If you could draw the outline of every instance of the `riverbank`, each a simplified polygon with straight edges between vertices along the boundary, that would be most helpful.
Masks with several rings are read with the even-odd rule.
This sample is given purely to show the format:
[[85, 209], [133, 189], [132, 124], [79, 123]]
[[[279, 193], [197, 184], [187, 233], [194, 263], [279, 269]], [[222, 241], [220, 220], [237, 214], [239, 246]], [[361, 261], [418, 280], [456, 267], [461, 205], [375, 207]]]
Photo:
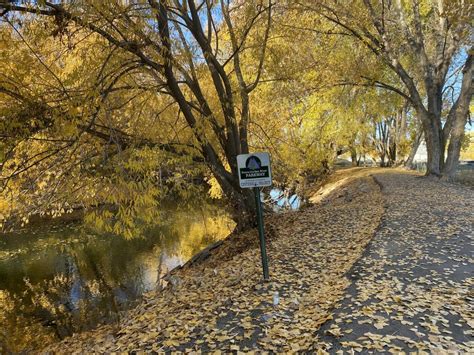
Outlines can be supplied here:
[[[341, 299], [345, 288], [350, 284], [345, 275], [359, 258], [378, 227], [384, 209], [379, 185], [369, 175], [371, 170], [365, 169], [357, 172], [347, 170], [347, 181], [328, 192], [315, 191], [319, 201], [299, 211], [270, 216], [265, 220], [267, 232], [271, 283], [262, 283], [257, 233], [255, 229], [229, 237], [205, 259], [176, 271], [170, 278], [170, 285], [161, 292], [150, 293], [140, 305], [128, 313], [118, 324], [105, 326], [91, 332], [77, 334], [44, 350], [51, 351], [102, 352], [144, 350], [166, 351], [253, 350], [293, 351], [300, 349], [312, 349], [315, 345], [315, 335], [319, 327], [330, 318], [332, 310]], [[317, 344], [318, 349], [325, 344]], [[278, 304], [273, 303], [277, 296]]]
[[71, 221], [61, 218], [29, 224], [19, 231], [0, 235], [0, 353], [12, 353], [29, 352], [79, 332], [92, 330], [101, 324], [115, 322], [127, 310], [135, 306], [145, 292], [158, 289], [164, 284], [162, 277], [172, 268], [185, 262], [208, 245], [225, 238], [234, 229], [234, 223], [224, 210], [201, 199], [199, 204], [175, 205], [160, 206], [162, 218], [153, 224], [149, 224], [145, 238], [135, 238], [130, 240], [117, 236], [92, 230], [81, 221]]
[[160, 293], [152, 293], [116, 325], [103, 327], [91, 332], [79, 334], [48, 347], [46, 351], [69, 352], [154, 351], [162, 352], [269, 351], [281, 353], [302, 351], [313, 352], [427, 351], [436, 353], [467, 352], [473, 349], [472, 276], [474, 190], [464, 186], [422, 177], [415, 173], [394, 169], [349, 169], [335, 173], [323, 187], [312, 192], [311, 204], [297, 212], [267, 217], [271, 283], [262, 283], [261, 270], [256, 230], [231, 236], [199, 261], [176, 271], [170, 278], [171, 285]]

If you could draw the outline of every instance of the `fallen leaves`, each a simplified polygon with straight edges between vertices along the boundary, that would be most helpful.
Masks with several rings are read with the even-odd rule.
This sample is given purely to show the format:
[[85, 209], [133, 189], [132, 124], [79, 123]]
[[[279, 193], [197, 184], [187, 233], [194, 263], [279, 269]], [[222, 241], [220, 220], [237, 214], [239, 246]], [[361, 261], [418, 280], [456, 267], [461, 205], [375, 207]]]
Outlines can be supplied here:
[[[419, 352], [447, 353], [468, 352], [474, 350], [473, 333], [469, 326], [473, 320], [472, 305], [472, 291], [474, 284], [472, 273], [473, 238], [472, 234], [474, 201], [473, 191], [460, 186], [445, 184], [395, 172], [388, 172], [377, 176], [384, 188], [386, 211], [383, 221], [364, 258], [359, 261], [351, 272], [354, 280], [340, 308], [335, 312], [334, 321], [327, 324], [328, 330], [334, 324], [341, 325], [342, 337], [322, 340], [330, 341], [335, 348], [342, 346], [344, 350], [361, 350]], [[347, 327], [352, 332], [346, 333]]]
[[[330, 348], [329, 344], [318, 342], [316, 334], [321, 325], [332, 317], [331, 311], [341, 299], [349, 282], [345, 275], [364, 250], [378, 225], [383, 212], [382, 197], [379, 188], [371, 178], [364, 177], [345, 187], [345, 197], [350, 193], [351, 201], [336, 197], [326, 197], [325, 203], [308, 207], [300, 211], [267, 218], [266, 222], [271, 234], [268, 247], [270, 262], [271, 282], [262, 284], [258, 243], [254, 244], [251, 248], [239, 247], [239, 253], [230, 253], [225, 250], [228, 241], [213, 255], [201, 263], [180, 270], [174, 275], [181, 280], [176, 286], [165, 289], [162, 293], [150, 294], [144, 302], [125, 316], [117, 327], [106, 326], [89, 333], [80, 334], [49, 347], [47, 351], [89, 352], [100, 348], [101, 352], [149, 350], [162, 351], [255, 351], [294, 352], [311, 349], [315, 352], [323, 353]], [[274, 305], [273, 296], [278, 291], [279, 303]], [[256, 230], [248, 232], [257, 241]], [[226, 256], [219, 260], [219, 254]]]
[[[240, 245], [238, 253], [223, 249], [202, 263], [179, 271], [180, 284], [159, 294], [152, 294], [138, 307], [123, 318], [117, 329], [107, 326], [90, 333], [77, 335], [47, 349], [55, 351], [100, 352], [142, 350], [196, 352], [273, 352], [352, 353], [366, 351], [397, 353], [410, 351], [419, 353], [468, 351], [474, 347], [472, 310], [474, 278], [468, 273], [472, 264], [472, 225], [465, 208], [472, 208], [473, 193], [450, 186], [430, 186], [435, 183], [404, 174], [394, 175], [388, 173], [382, 176], [386, 197], [384, 201], [377, 185], [369, 178], [360, 178], [344, 188], [343, 197], [324, 197], [322, 204], [306, 208], [299, 212], [280, 216], [268, 224], [272, 232], [268, 249], [270, 259], [271, 283], [262, 283], [258, 246], [246, 247]], [[362, 258], [362, 254], [375, 231], [376, 235]], [[386, 206], [385, 218], [380, 225], [384, 202]], [[277, 291], [279, 303], [272, 302]], [[345, 276], [350, 272], [351, 281]], [[218, 261], [218, 255], [226, 255]]]

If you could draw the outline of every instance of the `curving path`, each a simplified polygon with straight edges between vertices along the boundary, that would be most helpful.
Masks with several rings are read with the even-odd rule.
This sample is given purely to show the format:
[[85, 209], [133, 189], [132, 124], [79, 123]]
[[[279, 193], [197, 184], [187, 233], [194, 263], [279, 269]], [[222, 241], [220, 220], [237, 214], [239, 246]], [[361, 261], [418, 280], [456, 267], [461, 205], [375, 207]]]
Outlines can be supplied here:
[[[360, 169], [337, 172], [334, 184], [325, 189], [331, 193], [316, 193], [319, 202], [296, 213], [268, 216], [266, 222], [269, 233], [269, 251], [272, 283], [262, 283], [256, 230], [229, 237], [205, 262], [177, 271], [178, 284], [150, 296], [120, 320], [119, 324], [106, 326], [87, 333], [78, 334], [59, 343], [51, 344], [44, 351], [76, 353], [128, 351], [202, 353], [214, 352], [331, 353], [352, 353], [429, 352], [442, 354], [473, 351], [474, 270], [473, 261], [474, 191], [464, 187], [430, 180], [396, 170]], [[231, 250], [239, 242], [251, 246], [237, 253]], [[278, 291], [278, 304], [272, 303]]]
[[382, 173], [374, 176], [382, 187], [386, 210], [381, 225], [362, 257], [348, 273], [351, 282], [341, 303], [334, 312], [333, 319], [325, 324], [318, 332], [317, 346], [332, 352], [353, 350], [365, 353], [425, 351], [442, 354], [460, 352], [465, 353], [474, 352], [473, 330], [474, 324], [474, 190], [462, 186], [444, 183], [412, 175], [399, 173]]

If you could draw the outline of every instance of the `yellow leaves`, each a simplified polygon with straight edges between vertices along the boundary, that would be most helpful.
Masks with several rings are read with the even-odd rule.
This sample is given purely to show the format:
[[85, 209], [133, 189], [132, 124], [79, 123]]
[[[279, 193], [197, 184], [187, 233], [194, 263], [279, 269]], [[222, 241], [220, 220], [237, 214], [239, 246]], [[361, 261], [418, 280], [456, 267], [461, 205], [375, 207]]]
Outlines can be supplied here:
[[165, 340], [163, 343], [164, 346], [170, 347], [179, 346], [180, 344], [180, 342], [176, 340], [168, 339], [170, 340]]
[[366, 306], [362, 307], [361, 313], [367, 316], [371, 316], [374, 312], [374, 310], [369, 306]]
[[222, 189], [219, 184], [216, 178], [215, 177], [211, 177], [207, 179], [207, 182], [210, 186], [209, 192], [209, 196], [213, 199], [220, 199], [223, 197], [223, 193]]
[[348, 342], [342, 341], [344, 342], [340, 342], [342, 346], [347, 347], [360, 348], [361, 350], [361, 347], [359, 343], [351, 341], [346, 341]]
[[[1, 196], [0, 197], [0, 224], [6, 219], [9, 213], [10, 207], [9, 203]], [[0, 225], [0, 230], [1, 230], [1, 226]]]
[[337, 337], [341, 337], [342, 335], [341, 330], [336, 324], [326, 331], [327, 334]]
[[388, 324], [384, 321], [376, 321], [378, 322], [374, 323], [374, 326], [375, 328], [380, 330], [381, 329]]
[[37, 186], [40, 190], [45, 188], [48, 184], [48, 182], [44, 180], [43, 180], [39, 182], [38, 182]]
[[[319, 342], [315, 335], [321, 325], [332, 318], [332, 308], [341, 298], [349, 282], [344, 276], [361, 254], [364, 246], [371, 237], [381, 213], [381, 201], [376, 184], [366, 178], [370, 193], [356, 195], [357, 184], [353, 190], [354, 196], [353, 204], [334, 206], [327, 204], [309, 208], [296, 214], [279, 215], [267, 218], [266, 224], [272, 232], [269, 237], [269, 252], [272, 282], [261, 284], [261, 268], [255, 230], [232, 236], [231, 243], [224, 242], [210, 257], [201, 263], [179, 270], [171, 276], [179, 280], [166, 289], [161, 293], [153, 294], [123, 318], [113, 342], [108, 341], [107, 330], [94, 331], [94, 343], [104, 342], [104, 352], [152, 348], [158, 351], [171, 351], [183, 347], [190, 351], [203, 351], [212, 352], [216, 350], [237, 352], [268, 351], [279, 353], [289, 353], [319, 349], [317, 353], [325, 355], [329, 345]], [[206, 229], [193, 226], [187, 230], [180, 229], [180, 223], [176, 224], [176, 233], [189, 233], [189, 240], [184, 238], [182, 246], [191, 253], [193, 244], [198, 244], [207, 233], [216, 233], [227, 225], [214, 219], [212, 217], [205, 220]], [[72, 345], [86, 352], [89, 347], [89, 336], [78, 334]], [[330, 328], [329, 336], [341, 337], [347, 334], [339, 324]], [[237, 254], [232, 248], [239, 243], [246, 244], [255, 241], [254, 246]], [[279, 292], [280, 302], [277, 308], [272, 305], [272, 297], [275, 291]], [[185, 213], [173, 212], [172, 217], [180, 221], [187, 217]], [[352, 218], [353, 211], [358, 211], [358, 218]], [[360, 228], [360, 233], [352, 232]], [[250, 345], [246, 342], [252, 338]]]
[[[425, 350], [433, 352], [451, 349], [455, 352], [467, 349], [464, 343], [457, 338], [462, 334], [469, 334], [463, 322], [454, 323], [447, 318], [456, 315], [462, 319], [470, 318], [469, 299], [463, 299], [462, 295], [469, 294], [473, 281], [468, 278], [452, 278], [453, 271], [469, 263], [463, 248], [454, 245], [465, 245], [459, 235], [466, 217], [471, 215], [461, 206], [471, 196], [463, 197], [459, 200], [457, 188], [452, 187], [440, 193], [441, 186], [428, 186], [421, 182], [413, 183], [409, 176], [393, 178], [380, 174], [380, 180], [387, 192], [387, 225], [379, 230], [363, 261], [355, 269], [355, 281], [350, 292], [350, 299], [345, 300], [337, 313], [336, 321], [342, 321], [346, 324], [356, 323], [355, 330], [373, 329], [374, 333], [367, 332], [352, 342], [346, 342], [342, 344], [354, 350], [358, 348], [396, 353], [400, 351], [418, 351]], [[439, 210], [436, 218], [423, 218], [422, 209], [426, 199], [443, 199], [438, 206]], [[425, 265], [443, 265], [443, 270], [425, 272]], [[426, 230], [432, 235], [439, 234], [439, 239], [435, 242], [425, 236]], [[452, 212], [458, 216], [456, 221], [447, 222]], [[448, 226], [436, 227], [443, 218]], [[457, 235], [459, 239], [454, 243], [451, 235]], [[394, 245], [400, 253], [392, 253]], [[431, 189], [436, 192], [432, 194], [425, 193]], [[346, 338], [353, 341], [354, 335]], [[401, 331], [393, 332], [394, 328]]]
[[432, 323], [423, 322], [419, 324], [424, 327], [432, 333], [435, 334], [440, 334], [440, 331], [437, 325], [433, 323]]
[[392, 298], [395, 302], [400, 303], [402, 303], [402, 300], [400, 296], [392, 296]]

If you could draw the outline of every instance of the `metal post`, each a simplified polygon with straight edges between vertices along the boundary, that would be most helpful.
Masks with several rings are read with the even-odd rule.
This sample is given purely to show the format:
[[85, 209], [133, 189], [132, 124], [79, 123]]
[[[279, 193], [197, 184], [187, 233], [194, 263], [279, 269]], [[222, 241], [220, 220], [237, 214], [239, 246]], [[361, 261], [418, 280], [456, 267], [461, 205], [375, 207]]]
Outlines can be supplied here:
[[261, 203], [260, 191], [260, 187], [254, 187], [254, 191], [256, 204], [258, 228], [260, 243], [261, 257], [262, 261], [264, 281], [269, 279], [269, 272], [267, 255], [266, 250], [265, 238], [264, 234], [263, 213]]

